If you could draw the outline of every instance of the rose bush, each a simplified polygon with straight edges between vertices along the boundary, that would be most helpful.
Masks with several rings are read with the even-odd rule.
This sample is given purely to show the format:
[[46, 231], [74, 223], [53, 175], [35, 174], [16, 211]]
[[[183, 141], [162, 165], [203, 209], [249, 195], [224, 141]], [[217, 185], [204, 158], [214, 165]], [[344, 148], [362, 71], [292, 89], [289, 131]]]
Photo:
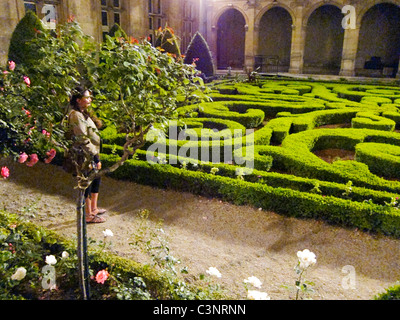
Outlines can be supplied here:
[[[75, 87], [81, 85], [90, 88], [96, 97], [92, 107], [108, 126], [115, 126], [118, 131], [127, 134], [122, 159], [109, 168], [88, 173], [78, 166], [76, 181], [78, 191], [77, 200], [78, 219], [77, 220], [79, 269], [85, 268], [87, 258], [85, 244], [84, 191], [94, 178], [116, 170], [145, 143], [146, 134], [154, 123], [164, 123], [175, 115], [176, 108], [184, 104], [194, 103], [208, 99], [204, 93], [204, 84], [201, 78], [196, 77], [197, 71], [193, 65], [186, 65], [180, 60], [175, 60], [172, 55], [166, 54], [155, 48], [147, 41], [124, 37], [121, 32], [116, 31], [114, 37], [107, 36], [105, 42], [99, 46], [93, 39], [83, 33], [79, 25], [71, 19], [64, 25], [59, 25], [55, 33], [49, 30], [35, 30], [36, 35], [29, 45], [32, 50], [39, 53], [36, 63], [26, 67], [10, 61], [0, 76], [0, 155], [10, 156], [31, 168], [40, 160], [49, 163], [56, 157], [57, 149], [68, 150], [72, 142], [66, 134], [65, 118], [68, 112], [68, 102]], [[87, 272], [82, 296], [87, 299]], [[7, 178], [10, 173], [3, 169], [2, 176]], [[86, 159], [85, 163], [89, 161], [89, 155], [85, 155]]]

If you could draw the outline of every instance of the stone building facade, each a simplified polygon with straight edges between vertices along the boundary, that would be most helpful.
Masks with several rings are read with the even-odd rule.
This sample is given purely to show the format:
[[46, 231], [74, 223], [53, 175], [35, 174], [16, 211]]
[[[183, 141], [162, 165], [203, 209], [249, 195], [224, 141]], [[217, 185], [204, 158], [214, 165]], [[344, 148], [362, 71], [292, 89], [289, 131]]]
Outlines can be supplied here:
[[136, 38], [147, 37], [154, 39], [155, 30], [166, 25], [172, 27], [181, 40], [182, 51], [186, 48], [195, 32], [199, 30], [200, 4], [199, 0], [0, 0], [0, 24], [1, 28], [0, 39], [0, 63], [4, 65], [7, 59], [9, 43], [12, 33], [17, 23], [25, 14], [26, 10], [33, 10], [50, 28], [59, 23], [64, 23], [72, 16], [79, 22], [84, 32], [94, 37], [97, 41], [101, 41], [103, 37], [115, 23], [120, 24], [127, 34]]
[[63, 23], [73, 14], [86, 33], [101, 41], [103, 36], [117, 21], [129, 35], [137, 38], [151, 36], [154, 40], [154, 30], [167, 24], [174, 29], [181, 41], [181, 49], [183, 53], [194, 33], [199, 30], [207, 41], [213, 56], [216, 69], [251, 69], [259, 67], [261, 72], [287, 72], [295, 74], [334, 74], [344, 76], [399, 76], [400, 40], [400, 0], [25, 0], [0, 0], [0, 21], [2, 28], [0, 35], [0, 61], [3, 65], [7, 59], [8, 45], [13, 29], [28, 9], [35, 10], [39, 17], [48, 23], [54, 18], [55, 23]]
[[211, 0], [206, 3], [207, 40], [214, 55], [217, 68], [240, 67], [252, 68], [258, 66], [265, 71], [273, 72], [277, 70], [283, 72], [313, 74], [335, 74], [345, 76], [399, 76], [400, 40], [400, 1], [396, 0], [238, 0]]

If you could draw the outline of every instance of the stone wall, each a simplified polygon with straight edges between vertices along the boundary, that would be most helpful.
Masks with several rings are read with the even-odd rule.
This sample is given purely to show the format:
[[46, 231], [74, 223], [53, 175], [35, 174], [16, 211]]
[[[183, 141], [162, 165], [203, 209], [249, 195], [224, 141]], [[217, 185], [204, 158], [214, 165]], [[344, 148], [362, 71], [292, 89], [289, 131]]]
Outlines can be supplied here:
[[[290, 73], [330, 73], [345, 76], [365, 75], [365, 63], [375, 56], [381, 57], [385, 66], [394, 68], [393, 76], [398, 72], [400, 53], [400, 0], [352, 0], [350, 9], [343, 11], [350, 1], [343, 0], [208, 0], [205, 9], [207, 28], [207, 40], [213, 53], [215, 62], [218, 68], [227, 68], [224, 64], [218, 65], [218, 57], [221, 50], [225, 50], [225, 54], [233, 56], [232, 60], [236, 60], [234, 51], [229, 52], [229, 48], [220, 48], [221, 37], [232, 37], [219, 29], [224, 27], [224, 18], [229, 11], [242, 16], [246, 23], [243, 27], [245, 36], [242, 46], [244, 51], [242, 68], [252, 69], [262, 56], [267, 57], [273, 55], [279, 56], [281, 70], [287, 68]], [[350, 28], [341, 24], [345, 22], [351, 22]], [[380, 76], [385, 70], [380, 69]]]
[[[162, 14], [154, 16], [156, 20], [173, 28], [180, 39], [183, 54], [192, 35], [199, 30], [207, 41], [213, 56], [215, 67], [222, 69], [230, 67], [241, 69], [252, 69], [258, 64], [268, 73], [276, 63], [274, 56], [279, 60], [276, 71], [295, 73], [317, 73], [338, 74], [343, 76], [370, 75], [398, 75], [400, 51], [400, 0], [352, 0], [350, 10], [341, 11], [348, 6], [349, 0], [160, 0], [162, 5]], [[105, 30], [102, 26], [102, 8], [100, 0], [59, 0], [58, 11], [59, 22], [63, 23], [73, 14], [86, 33], [101, 41]], [[145, 37], [153, 32], [149, 27], [149, 19], [148, 0], [120, 0], [120, 24], [127, 34], [137, 38]], [[1, 0], [0, 5], [0, 21], [2, 29], [0, 36], [0, 64], [6, 63], [10, 36], [15, 26], [25, 13], [23, 0]], [[382, 63], [382, 69], [365, 69], [365, 65], [370, 66], [380, 58]], [[113, 22], [113, 1], [107, 0], [109, 4], [110, 23]], [[349, 28], [343, 28], [342, 21], [350, 21], [353, 25]], [[42, 4], [47, 0], [35, 0]]]
[[[114, 9], [112, 0], [107, 0], [107, 6], [102, 6], [100, 0], [59, 0], [57, 7], [57, 23], [65, 23], [69, 17], [73, 16], [80, 24], [85, 33], [92, 36], [98, 41], [102, 41], [103, 35], [107, 28], [102, 26], [102, 10], [108, 12], [109, 29], [115, 23], [114, 12], [118, 12], [120, 19], [120, 24], [127, 34], [136, 38], [146, 37], [154, 31], [149, 29], [149, 19], [148, 0], [120, 0], [120, 6]], [[175, 30], [176, 34], [179, 38], [184, 34], [186, 44], [190, 41], [190, 37], [196, 33], [199, 29], [200, 23], [199, 17], [201, 17], [199, 4], [204, 0], [160, 0], [162, 12], [158, 16], [162, 21], [163, 28], [166, 24]], [[7, 61], [9, 42], [13, 31], [17, 23], [24, 16], [25, 12], [24, 1], [20, 0], [0, 0], [0, 25], [2, 29], [0, 36], [0, 62], [3, 66]], [[35, 0], [37, 4], [37, 13], [40, 19], [45, 15], [41, 13], [41, 9], [46, 2], [43, 0]], [[187, 48], [181, 47], [183, 52]], [[190, 25], [190, 31], [186, 29]], [[190, 5], [190, 10], [186, 8]]]

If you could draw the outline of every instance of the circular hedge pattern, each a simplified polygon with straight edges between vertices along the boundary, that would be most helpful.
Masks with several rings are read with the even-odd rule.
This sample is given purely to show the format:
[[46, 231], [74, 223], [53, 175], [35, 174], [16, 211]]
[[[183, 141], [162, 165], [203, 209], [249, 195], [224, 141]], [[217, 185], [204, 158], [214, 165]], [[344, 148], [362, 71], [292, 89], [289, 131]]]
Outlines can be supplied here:
[[[334, 223], [400, 236], [400, 214], [393, 201], [400, 193], [400, 91], [398, 86], [291, 80], [260, 80], [255, 83], [236, 82], [229, 79], [210, 82], [212, 102], [183, 106], [177, 109], [179, 126], [191, 141], [180, 140], [167, 135], [163, 141], [150, 140], [142, 150], [137, 151], [137, 158], [130, 169], [129, 164], [114, 175], [143, 183], [222, 198], [238, 204], [248, 204], [287, 215], [328, 220]], [[120, 151], [121, 139], [112, 129], [103, 130], [105, 161], [111, 162]], [[339, 156], [331, 163], [318, 156], [324, 150], [343, 150], [356, 154], [353, 160], [342, 160]], [[219, 161], [205, 160], [197, 157], [205, 150], [208, 155], [215, 153], [214, 147], [218, 147]], [[175, 151], [183, 146], [197, 148], [197, 152], [182, 154]], [[149, 165], [149, 150], [154, 161]]]

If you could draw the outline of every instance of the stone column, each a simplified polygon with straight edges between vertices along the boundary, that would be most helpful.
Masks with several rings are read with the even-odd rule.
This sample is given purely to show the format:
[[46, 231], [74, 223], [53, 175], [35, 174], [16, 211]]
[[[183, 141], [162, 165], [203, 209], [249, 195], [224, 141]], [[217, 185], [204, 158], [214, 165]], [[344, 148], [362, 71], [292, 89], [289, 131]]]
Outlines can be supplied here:
[[246, 13], [247, 13], [248, 18], [248, 22], [249, 23], [244, 26], [245, 30], [245, 51], [244, 70], [245, 72], [254, 70], [255, 53], [254, 49], [255, 35], [255, 9], [253, 6], [249, 6], [249, 8]]
[[125, 30], [129, 36], [132, 36], [138, 39], [141, 37], [147, 37], [149, 34], [149, 22], [148, 18], [149, 16], [148, 12], [147, 3], [144, 1], [130, 0], [126, 0], [126, 12], [125, 17], [126, 15], [128, 21], [127, 24], [127, 29]]
[[396, 73], [396, 78], [399, 79], [400, 79], [400, 62], [399, 60], [399, 65], [397, 75]]
[[339, 75], [342, 76], [355, 76], [355, 66], [357, 54], [360, 26], [358, 26], [354, 29], [346, 29], [344, 33], [344, 39], [342, 55], [341, 68]]
[[212, 55], [213, 63], [215, 67], [216, 70], [217, 68], [217, 42], [218, 26], [213, 24], [213, 12], [214, 8], [213, 4], [209, 2], [209, 3], [206, 4], [206, 14], [205, 12], [207, 24], [206, 27], [206, 39], [210, 49]]
[[296, 4], [294, 9], [295, 13], [295, 21], [293, 21], [292, 30], [293, 30], [292, 34], [291, 51], [290, 64], [289, 73], [300, 74], [303, 72], [303, 63], [305, 43], [306, 33], [306, 25], [303, 25], [303, 6]]

